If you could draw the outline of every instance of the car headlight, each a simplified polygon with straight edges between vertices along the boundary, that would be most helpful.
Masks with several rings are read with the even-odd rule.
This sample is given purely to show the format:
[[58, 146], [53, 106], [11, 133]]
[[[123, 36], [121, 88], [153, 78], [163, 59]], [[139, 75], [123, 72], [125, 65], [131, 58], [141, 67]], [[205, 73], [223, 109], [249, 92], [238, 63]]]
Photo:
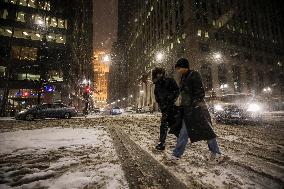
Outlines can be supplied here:
[[249, 104], [248, 107], [247, 111], [253, 112], [257, 112], [261, 110], [261, 107], [257, 104]]
[[224, 110], [222, 106], [219, 104], [218, 104], [214, 106], [214, 109], [217, 111], [223, 111]]
[[23, 110], [18, 113], [20, 114], [27, 112], [25, 111], [27, 110]]

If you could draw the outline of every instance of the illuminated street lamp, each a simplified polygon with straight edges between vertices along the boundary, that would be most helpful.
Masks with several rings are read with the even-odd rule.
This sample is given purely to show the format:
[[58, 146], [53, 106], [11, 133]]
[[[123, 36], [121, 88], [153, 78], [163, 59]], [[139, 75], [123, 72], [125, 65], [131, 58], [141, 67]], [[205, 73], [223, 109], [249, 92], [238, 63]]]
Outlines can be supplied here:
[[102, 59], [103, 62], [109, 62], [111, 59], [110, 55], [104, 55]]
[[158, 61], [162, 61], [164, 58], [164, 53], [162, 52], [158, 52], [156, 55], [156, 60]]
[[220, 60], [222, 58], [222, 54], [219, 52], [217, 52], [213, 54], [213, 58], [216, 60]]
[[263, 89], [263, 92], [267, 93], [271, 93], [272, 91], [273, 90], [269, 87], [267, 87]]

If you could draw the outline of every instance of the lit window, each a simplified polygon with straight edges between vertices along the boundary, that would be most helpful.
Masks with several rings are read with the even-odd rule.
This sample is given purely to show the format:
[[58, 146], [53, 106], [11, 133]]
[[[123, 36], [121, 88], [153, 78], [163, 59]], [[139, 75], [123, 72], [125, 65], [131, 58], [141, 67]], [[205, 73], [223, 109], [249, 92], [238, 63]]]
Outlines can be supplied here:
[[19, 5], [23, 6], [27, 6], [27, 4], [26, 0], [20, 0], [19, 3]]
[[23, 30], [17, 29], [15, 29], [14, 32], [14, 37], [17, 38], [25, 38], [25, 36], [23, 34]]
[[198, 36], [201, 36], [202, 34], [202, 30], [199, 29], [197, 33]]
[[29, 0], [28, 6], [33, 8], [37, 7], [35, 5], [35, 0]]
[[186, 33], [182, 34], [182, 38], [185, 39], [186, 38], [186, 34], [184, 34]]
[[45, 10], [51, 11], [50, 10], [50, 3], [49, 2], [45, 2], [44, 9]]
[[212, 24], [213, 24], [214, 27], [216, 25], [216, 21], [214, 19]]
[[66, 42], [66, 37], [61, 35], [56, 35], [56, 43], [61, 43], [65, 44]]
[[32, 40], [38, 40], [36, 41], [41, 40], [42, 40], [42, 35], [38, 34], [40, 33], [36, 33], [32, 32], [34, 33], [30, 34]]
[[6, 36], [10, 37], [12, 34], [12, 29], [8, 28], [1, 28], [0, 26], [0, 35], [2, 36]]
[[17, 15], [17, 21], [22, 22], [26, 22], [25, 19], [25, 14], [22, 12], [18, 12]]
[[218, 26], [220, 29], [223, 25], [221, 21], [218, 22]]
[[209, 33], [207, 32], [205, 32], [205, 37], [208, 38], [209, 38]]
[[8, 15], [8, 12], [5, 8], [4, 10], [0, 10], [0, 18], [7, 19]]
[[178, 37], [177, 39], [177, 43], [180, 43], [180, 39]]
[[46, 27], [49, 27], [50, 25], [50, 19], [51, 18], [47, 17], [45, 19], [46, 23], [45, 21], [46, 25]]
[[50, 24], [50, 26], [55, 27], [57, 27], [57, 19], [56, 18], [52, 18]]
[[67, 29], [67, 20], [65, 20], [65, 29]]
[[175, 48], [174, 47], [174, 44], [172, 42], [171, 44], [171, 49]]
[[12, 49], [12, 57], [13, 59], [26, 60], [35, 61], [37, 58], [37, 48], [24, 47], [18, 46], [13, 46]]
[[64, 20], [60, 19], [58, 19], [58, 27], [60, 28], [64, 28]]

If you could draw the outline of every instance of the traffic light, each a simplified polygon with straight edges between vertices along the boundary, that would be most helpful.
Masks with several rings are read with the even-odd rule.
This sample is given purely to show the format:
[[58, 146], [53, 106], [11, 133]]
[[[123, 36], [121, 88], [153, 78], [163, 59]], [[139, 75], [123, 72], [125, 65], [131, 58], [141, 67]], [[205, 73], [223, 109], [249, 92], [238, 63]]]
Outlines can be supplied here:
[[26, 91], [22, 93], [23, 98], [24, 97], [28, 97], [29, 96], [29, 92]]
[[91, 91], [90, 87], [88, 85], [85, 89], [86, 94], [87, 93], [90, 93]]

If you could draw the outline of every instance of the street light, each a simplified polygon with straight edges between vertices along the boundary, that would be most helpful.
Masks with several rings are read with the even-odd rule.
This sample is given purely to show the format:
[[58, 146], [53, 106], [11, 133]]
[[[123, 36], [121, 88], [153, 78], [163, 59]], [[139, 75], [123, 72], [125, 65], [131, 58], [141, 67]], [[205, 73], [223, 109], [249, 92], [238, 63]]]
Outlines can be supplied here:
[[110, 55], [106, 54], [108, 55], [104, 55], [102, 59], [103, 62], [109, 62], [111, 59]]
[[266, 93], [271, 93], [272, 89], [269, 87], [267, 87], [262, 90]]
[[219, 52], [217, 52], [213, 54], [213, 58], [216, 60], [220, 60], [222, 58], [222, 54]]
[[158, 61], [162, 61], [164, 58], [164, 53], [162, 52], [158, 52], [156, 55], [156, 60]]

